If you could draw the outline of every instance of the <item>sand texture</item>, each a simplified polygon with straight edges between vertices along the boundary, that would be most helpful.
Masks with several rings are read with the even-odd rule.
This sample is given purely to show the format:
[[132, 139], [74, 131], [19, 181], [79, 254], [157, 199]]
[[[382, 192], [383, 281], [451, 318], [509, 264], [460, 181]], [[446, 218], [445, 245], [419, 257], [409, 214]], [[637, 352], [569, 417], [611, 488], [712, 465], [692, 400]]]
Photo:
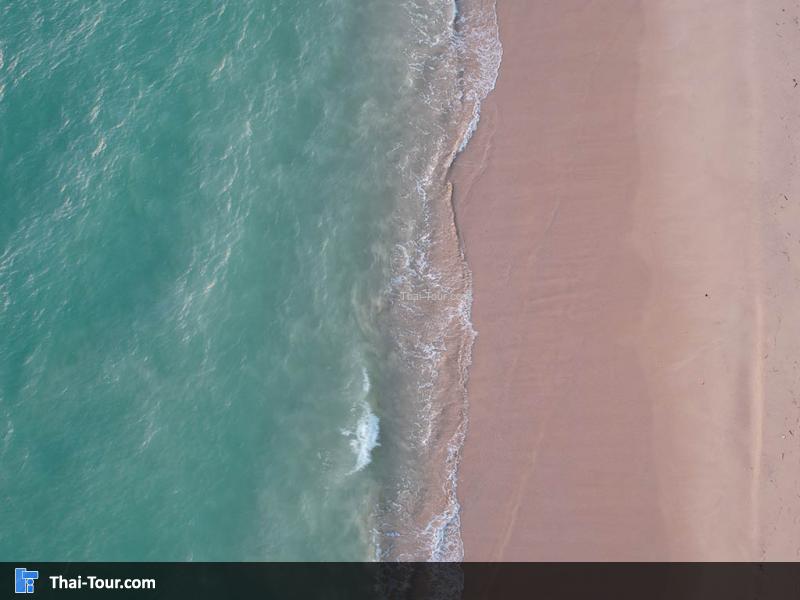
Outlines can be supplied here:
[[466, 560], [797, 560], [800, 552], [800, 183], [797, 158], [800, 111], [800, 5], [772, 0], [615, 0], [497, 0], [504, 55], [497, 87], [485, 104], [479, 130], [454, 170], [456, 220], [474, 280], [473, 321], [478, 334], [469, 381], [470, 423], [458, 482]]

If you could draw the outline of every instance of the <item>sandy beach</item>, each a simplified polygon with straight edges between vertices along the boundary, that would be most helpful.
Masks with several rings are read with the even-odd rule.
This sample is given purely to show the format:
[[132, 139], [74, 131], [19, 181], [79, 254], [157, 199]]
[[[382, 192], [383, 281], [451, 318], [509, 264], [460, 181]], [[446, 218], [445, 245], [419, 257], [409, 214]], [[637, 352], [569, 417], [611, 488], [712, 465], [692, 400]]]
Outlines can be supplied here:
[[466, 560], [799, 560], [800, 554], [800, 179], [797, 161], [800, 115], [800, 5], [772, 0], [621, 0], [604, 4], [585, 0], [497, 0], [504, 55], [496, 88], [484, 105], [478, 131], [454, 168], [456, 222], [474, 278], [473, 322], [478, 333], [469, 380], [469, 429], [458, 476]]

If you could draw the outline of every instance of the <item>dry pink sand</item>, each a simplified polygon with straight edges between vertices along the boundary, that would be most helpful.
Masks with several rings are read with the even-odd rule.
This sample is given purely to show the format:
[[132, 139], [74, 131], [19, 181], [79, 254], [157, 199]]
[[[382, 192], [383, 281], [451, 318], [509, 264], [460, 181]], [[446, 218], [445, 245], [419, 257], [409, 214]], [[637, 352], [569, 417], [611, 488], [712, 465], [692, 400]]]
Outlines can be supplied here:
[[497, 0], [504, 56], [497, 88], [484, 105], [481, 125], [454, 172], [456, 217], [474, 279], [473, 321], [478, 332], [469, 384], [470, 424], [458, 481], [466, 560], [741, 560], [800, 559], [800, 179], [797, 161], [800, 99], [800, 7], [796, 1], [756, 0]]

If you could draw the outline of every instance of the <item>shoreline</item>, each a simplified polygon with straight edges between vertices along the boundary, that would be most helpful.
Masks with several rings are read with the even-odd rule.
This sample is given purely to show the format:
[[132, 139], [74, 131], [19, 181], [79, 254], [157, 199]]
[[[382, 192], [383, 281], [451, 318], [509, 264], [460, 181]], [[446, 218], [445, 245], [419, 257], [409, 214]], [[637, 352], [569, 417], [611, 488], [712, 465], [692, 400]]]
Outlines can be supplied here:
[[790, 228], [800, 214], [798, 177], [792, 173], [800, 115], [792, 108], [791, 73], [797, 66], [796, 9], [784, 10], [777, 2], [707, 5], [631, 0], [601, 7], [572, 0], [532, 4], [508, 0], [497, 5], [503, 60], [496, 88], [483, 103], [480, 124], [452, 169], [456, 224], [473, 278], [472, 322], [477, 333], [468, 383], [469, 425], [459, 470], [458, 488], [465, 560], [796, 560], [799, 477], [795, 469], [800, 453], [792, 441], [800, 421], [796, 336], [787, 333], [787, 323], [800, 332], [800, 319], [790, 314], [800, 301], [800, 249]]
[[451, 177], [453, 164], [470, 139], [480, 115], [480, 106], [495, 83], [502, 51], [497, 34], [495, 0], [459, 0], [445, 6], [444, 30], [421, 44], [420, 64], [427, 65], [418, 77], [425, 85], [415, 89], [438, 120], [424, 134], [438, 139], [427, 148], [431, 154], [410, 182], [412, 202], [408, 204], [415, 219], [401, 221], [403, 228], [413, 222], [392, 250], [392, 274], [387, 291], [388, 324], [395, 356], [404, 360], [402, 368], [409, 376], [402, 388], [411, 400], [381, 411], [383, 437], [391, 436], [401, 458], [394, 467], [397, 476], [383, 492], [396, 498], [382, 503], [386, 508], [367, 528], [373, 532], [372, 543], [378, 560], [462, 561], [463, 557], [457, 490], [457, 473], [467, 422], [466, 378], [475, 334], [469, 317], [471, 300], [471, 276], [455, 224]]

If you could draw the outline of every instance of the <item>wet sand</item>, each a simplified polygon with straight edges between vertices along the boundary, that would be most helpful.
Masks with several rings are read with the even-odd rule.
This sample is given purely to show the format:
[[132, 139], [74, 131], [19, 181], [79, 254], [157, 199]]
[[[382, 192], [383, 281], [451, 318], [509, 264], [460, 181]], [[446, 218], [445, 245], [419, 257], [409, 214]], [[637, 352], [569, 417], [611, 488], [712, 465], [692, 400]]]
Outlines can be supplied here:
[[800, 6], [773, 1], [620, 0], [609, 4], [578, 0], [497, 1], [504, 55], [496, 90], [484, 104], [479, 130], [454, 169], [456, 220], [474, 278], [473, 322], [478, 333], [469, 380], [470, 424], [458, 477], [466, 560], [736, 560], [800, 558], [800, 269], [800, 181], [797, 174], [800, 92], [793, 82], [800, 70]]

